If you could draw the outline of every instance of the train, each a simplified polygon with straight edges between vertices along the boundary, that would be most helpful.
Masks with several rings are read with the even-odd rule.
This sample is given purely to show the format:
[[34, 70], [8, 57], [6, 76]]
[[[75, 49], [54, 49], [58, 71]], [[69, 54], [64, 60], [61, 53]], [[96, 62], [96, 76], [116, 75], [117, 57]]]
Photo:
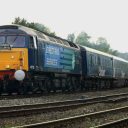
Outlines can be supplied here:
[[128, 61], [118, 57], [90, 48], [84, 46], [78, 45], [70, 41], [63, 39], [59, 37], [55, 36], [26, 27], [19, 25], [2, 25], [0, 28], [0, 94], [5, 93], [11, 94], [15, 92], [19, 94], [25, 94], [30, 92], [34, 93], [41, 92], [41, 93], [46, 92], [55, 92], [59, 90], [64, 91], [90, 90], [99, 90], [104, 88], [108, 88], [113, 89], [111, 88], [118, 87], [127, 86], [128, 82]]

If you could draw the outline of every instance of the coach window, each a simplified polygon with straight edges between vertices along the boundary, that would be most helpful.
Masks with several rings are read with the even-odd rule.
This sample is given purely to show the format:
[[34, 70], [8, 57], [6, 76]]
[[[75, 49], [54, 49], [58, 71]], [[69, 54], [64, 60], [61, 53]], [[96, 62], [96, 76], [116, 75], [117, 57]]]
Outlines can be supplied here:
[[93, 55], [89, 54], [89, 64], [92, 65], [92, 56]]
[[98, 65], [100, 66], [101, 65], [100, 61], [100, 57], [98, 55]]
[[91, 53], [91, 61], [90, 59], [91, 66], [94, 66], [94, 57]]
[[95, 57], [95, 63], [93, 64], [97, 65], [97, 54]]
[[34, 43], [33, 38], [34, 37], [30, 36], [29, 47], [30, 48], [34, 48]]

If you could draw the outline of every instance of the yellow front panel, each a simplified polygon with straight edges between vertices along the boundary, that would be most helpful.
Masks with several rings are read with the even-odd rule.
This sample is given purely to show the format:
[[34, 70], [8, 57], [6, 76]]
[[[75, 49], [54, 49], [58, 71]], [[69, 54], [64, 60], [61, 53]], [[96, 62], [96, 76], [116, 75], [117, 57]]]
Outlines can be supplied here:
[[28, 49], [26, 48], [13, 48], [10, 50], [0, 50], [0, 70], [5, 70], [16, 69], [16, 70], [20, 69], [28, 71]]

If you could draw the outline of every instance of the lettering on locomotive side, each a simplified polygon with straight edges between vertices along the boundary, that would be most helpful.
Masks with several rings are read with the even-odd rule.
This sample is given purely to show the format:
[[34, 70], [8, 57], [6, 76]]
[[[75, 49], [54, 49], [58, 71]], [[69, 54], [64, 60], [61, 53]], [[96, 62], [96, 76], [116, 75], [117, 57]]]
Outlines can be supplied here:
[[44, 67], [47, 67], [56, 68], [70, 70], [74, 70], [75, 66], [75, 61], [76, 63], [75, 58], [75, 54], [73, 50], [65, 48], [59, 47], [60, 46], [50, 45], [46, 44], [45, 47], [45, 54]]

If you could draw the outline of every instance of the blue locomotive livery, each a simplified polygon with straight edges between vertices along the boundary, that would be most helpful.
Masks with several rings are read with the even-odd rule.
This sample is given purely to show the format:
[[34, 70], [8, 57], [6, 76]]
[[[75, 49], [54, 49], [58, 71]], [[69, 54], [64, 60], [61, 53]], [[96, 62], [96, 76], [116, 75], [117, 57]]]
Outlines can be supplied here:
[[44, 67], [58, 68], [60, 68], [60, 48], [56, 46], [50, 45], [46, 45], [45, 50], [45, 54]]
[[16, 92], [21, 94], [31, 92], [35, 92], [39, 91], [44, 92], [57, 91], [55, 90], [70, 91], [81, 90], [94, 89], [111, 88], [119, 86], [127, 86], [128, 82], [128, 61], [125, 60], [87, 47], [78, 45], [72, 42], [66, 40], [59, 37], [50, 35], [46, 33], [43, 33], [23, 26], [17, 25], [5, 25], [0, 27], [0, 94], [4, 92], [11, 94], [11, 93]]
[[64, 71], [68, 70], [66, 71], [74, 70], [75, 66], [75, 54], [73, 50], [65, 48], [59, 47], [60, 46], [48, 45], [46, 43], [45, 48], [45, 56], [44, 67], [54, 68], [63, 69], [63, 71], [66, 70]]

